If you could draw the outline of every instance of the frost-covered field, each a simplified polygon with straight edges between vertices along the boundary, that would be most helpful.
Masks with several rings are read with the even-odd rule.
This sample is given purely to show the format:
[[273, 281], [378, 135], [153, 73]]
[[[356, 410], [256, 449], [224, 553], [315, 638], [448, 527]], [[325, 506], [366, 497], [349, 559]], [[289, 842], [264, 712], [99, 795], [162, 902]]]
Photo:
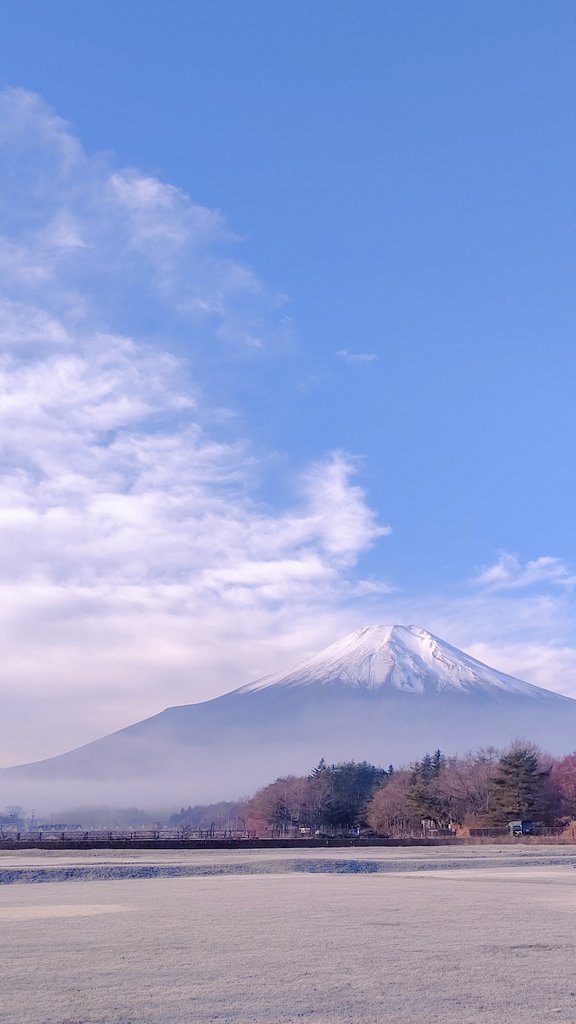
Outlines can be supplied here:
[[[200, 1024], [211, 1021], [239, 1024], [349, 1024], [412, 1024], [437, 1021], [443, 1024], [576, 1023], [576, 848], [534, 847], [267, 851], [40, 853], [0, 853], [0, 878], [11, 884], [0, 885], [0, 1021], [13, 1024]], [[72, 868], [90, 872], [61, 881]], [[148, 877], [118, 877], [123, 871]], [[180, 871], [168, 877], [157, 872]]]

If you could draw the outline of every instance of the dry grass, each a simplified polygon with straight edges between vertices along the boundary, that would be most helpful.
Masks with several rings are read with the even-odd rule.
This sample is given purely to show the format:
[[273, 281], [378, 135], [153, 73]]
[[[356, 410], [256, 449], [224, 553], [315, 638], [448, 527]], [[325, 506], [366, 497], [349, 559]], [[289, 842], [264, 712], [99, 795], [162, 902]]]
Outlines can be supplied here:
[[[414, 1024], [421, 1021], [440, 1024], [576, 1023], [575, 941], [576, 893], [575, 851], [564, 851], [560, 864], [541, 864], [542, 848], [518, 856], [513, 866], [503, 866], [511, 854], [485, 849], [465, 852], [454, 866], [445, 851], [415, 851], [406, 868], [406, 851], [361, 852], [368, 859], [388, 858], [392, 870], [375, 873], [290, 873], [290, 850], [266, 857], [278, 873], [76, 881], [4, 886], [0, 889], [0, 959], [3, 977], [0, 1016], [2, 1024], [234, 1024]], [[231, 855], [201, 854], [204, 866], [232, 865]], [[28, 867], [58, 865], [57, 858], [27, 855]], [[74, 855], [104, 872], [109, 857]], [[327, 851], [326, 865], [350, 858], [350, 851]], [[257, 870], [257, 856], [242, 855], [244, 863]], [[490, 859], [491, 871], [478, 867], [478, 856]], [[135, 862], [152, 864], [150, 853]]]

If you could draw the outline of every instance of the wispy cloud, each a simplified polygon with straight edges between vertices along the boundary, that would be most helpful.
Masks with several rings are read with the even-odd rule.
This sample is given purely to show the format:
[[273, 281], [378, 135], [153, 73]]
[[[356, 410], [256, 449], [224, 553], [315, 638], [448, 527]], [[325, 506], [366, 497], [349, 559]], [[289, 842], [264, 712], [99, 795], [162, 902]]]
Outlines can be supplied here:
[[3, 652], [2, 701], [14, 741], [2, 754], [6, 762], [52, 753], [171, 704], [211, 696], [272, 668], [289, 648], [292, 657], [332, 638], [344, 622], [358, 582], [354, 570], [360, 554], [385, 533], [355, 480], [356, 464], [344, 453], [327, 453], [303, 472], [289, 472], [291, 500], [272, 508], [257, 496], [265, 468], [236, 429], [234, 415], [207, 408], [201, 384], [167, 342], [184, 337], [191, 353], [218, 345], [254, 350], [274, 344], [286, 326], [280, 298], [232, 254], [236, 241], [219, 213], [194, 204], [182, 191], [100, 156], [88, 157], [67, 126], [34, 95], [11, 89], [0, 95], [0, 140], [9, 159], [3, 163], [0, 250], [2, 272], [0, 389], [1, 479], [0, 490], [0, 635]]
[[543, 556], [523, 563], [516, 555], [504, 551], [496, 563], [484, 569], [476, 578], [475, 582], [495, 590], [505, 590], [520, 589], [536, 585], [548, 584], [571, 589], [576, 583], [576, 577], [560, 558], [549, 556]]
[[351, 352], [347, 349], [344, 349], [337, 351], [336, 355], [341, 358], [345, 362], [350, 364], [369, 363], [378, 360], [378, 355], [374, 353], [355, 353]]

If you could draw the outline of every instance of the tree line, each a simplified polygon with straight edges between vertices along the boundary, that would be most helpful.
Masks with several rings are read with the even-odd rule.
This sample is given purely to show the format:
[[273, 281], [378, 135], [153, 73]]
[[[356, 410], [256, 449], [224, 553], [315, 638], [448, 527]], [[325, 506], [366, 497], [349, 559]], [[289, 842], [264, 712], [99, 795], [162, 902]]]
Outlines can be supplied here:
[[423, 821], [438, 829], [473, 829], [502, 827], [512, 820], [529, 819], [546, 826], [564, 826], [576, 819], [576, 752], [561, 758], [551, 758], [529, 742], [517, 741], [505, 750], [483, 749], [460, 756], [447, 756], [438, 750], [401, 769], [379, 767], [365, 761], [328, 764], [322, 759], [306, 776], [286, 775], [259, 789], [251, 798], [240, 802], [184, 809], [172, 818], [172, 823], [182, 825], [206, 822], [213, 812], [222, 820], [222, 811], [238, 825], [256, 830], [271, 830], [281, 833], [295, 827], [312, 831], [346, 831], [354, 829], [370, 829], [381, 835], [400, 836], [421, 830]]
[[396, 773], [388, 786], [379, 788], [366, 806], [366, 821], [377, 831], [395, 835], [411, 832], [424, 820], [432, 822], [437, 829], [455, 828], [486, 829], [502, 827], [514, 820], [528, 819], [547, 826], [566, 825], [576, 817], [576, 753], [560, 759], [551, 759], [530, 743], [516, 742], [506, 750], [484, 749], [461, 756], [445, 756], [440, 751], [425, 756], [409, 768]]

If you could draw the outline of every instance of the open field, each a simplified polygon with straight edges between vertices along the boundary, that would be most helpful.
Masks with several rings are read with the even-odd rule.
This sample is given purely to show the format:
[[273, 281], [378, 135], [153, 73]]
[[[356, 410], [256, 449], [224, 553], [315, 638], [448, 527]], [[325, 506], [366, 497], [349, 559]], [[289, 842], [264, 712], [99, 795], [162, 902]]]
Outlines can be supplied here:
[[0, 854], [0, 879], [9, 884], [0, 885], [0, 1021], [5, 1024], [290, 1024], [305, 1021], [321, 1024], [415, 1024], [420, 1021], [445, 1024], [576, 1023], [576, 847], [494, 847], [283, 851], [125, 852], [60, 853], [23, 851]]

